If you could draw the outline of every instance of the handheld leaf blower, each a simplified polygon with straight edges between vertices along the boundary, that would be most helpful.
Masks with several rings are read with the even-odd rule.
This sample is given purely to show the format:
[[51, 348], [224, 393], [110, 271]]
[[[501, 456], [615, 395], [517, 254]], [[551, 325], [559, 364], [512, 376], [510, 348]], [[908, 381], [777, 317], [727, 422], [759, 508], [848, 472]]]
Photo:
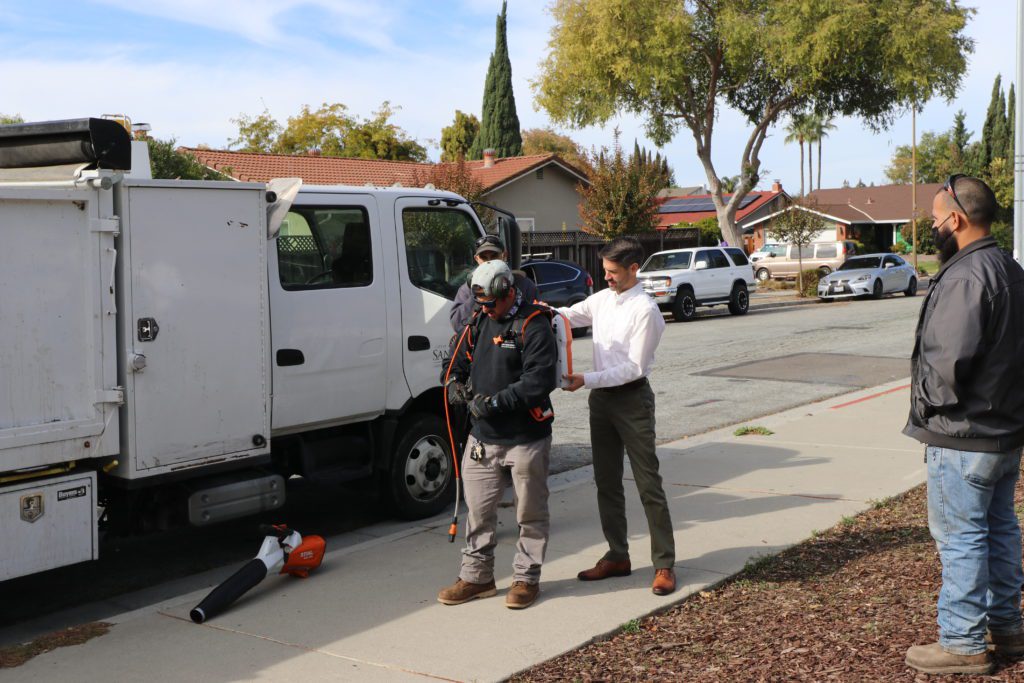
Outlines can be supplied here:
[[198, 624], [222, 612], [239, 598], [262, 581], [272, 569], [281, 564], [280, 574], [288, 574], [302, 578], [308, 577], [310, 571], [320, 566], [325, 552], [325, 542], [322, 537], [314, 535], [303, 537], [297, 532], [284, 525], [261, 526], [261, 531], [265, 536], [259, 551], [255, 557], [210, 592], [190, 613], [191, 620]]

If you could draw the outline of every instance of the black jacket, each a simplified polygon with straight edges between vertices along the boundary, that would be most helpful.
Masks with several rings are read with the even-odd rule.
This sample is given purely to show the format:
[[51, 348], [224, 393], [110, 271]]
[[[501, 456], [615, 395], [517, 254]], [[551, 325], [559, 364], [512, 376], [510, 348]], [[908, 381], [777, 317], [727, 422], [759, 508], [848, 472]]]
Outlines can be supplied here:
[[[461, 333], [465, 325], [471, 319], [474, 303], [474, 299], [468, 281], [457, 290], [455, 299], [450, 310], [450, 322], [456, 333]], [[539, 297], [538, 289], [535, 283], [530, 278], [518, 271], [513, 271], [514, 287], [523, 294], [523, 301], [529, 303], [536, 301]]]
[[[496, 397], [497, 409], [493, 415], [474, 421], [471, 432], [480, 442], [507, 445], [524, 444], [550, 436], [553, 417], [549, 395], [557, 386], [557, 352], [555, 336], [550, 324], [550, 313], [543, 307], [522, 303], [508, 319], [494, 321], [481, 312], [470, 325], [471, 349], [467, 349], [467, 341], [463, 339], [452, 368], [452, 375], [462, 383], [469, 379], [473, 393]], [[462, 334], [453, 337], [451, 350], [453, 354]]]
[[922, 305], [912, 359], [912, 386], [910, 416], [903, 433], [929, 445], [967, 451], [1000, 452], [1024, 445], [1024, 270], [1008, 255], [998, 248], [993, 237], [985, 237], [967, 246], [951, 258], [935, 276]]

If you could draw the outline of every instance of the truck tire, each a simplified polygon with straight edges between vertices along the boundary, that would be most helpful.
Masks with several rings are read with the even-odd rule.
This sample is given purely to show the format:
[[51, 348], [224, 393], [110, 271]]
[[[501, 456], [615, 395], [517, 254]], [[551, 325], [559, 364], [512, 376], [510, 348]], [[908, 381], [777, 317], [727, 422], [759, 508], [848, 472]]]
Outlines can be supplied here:
[[768, 269], [763, 267], [756, 270], [756, 277], [758, 281], [763, 283], [768, 281], [771, 277], [770, 273]]
[[400, 425], [390, 467], [385, 480], [385, 490], [396, 514], [405, 519], [420, 519], [438, 514], [451, 503], [454, 493], [454, 470], [446, 426], [442, 419], [432, 413], [416, 413], [407, 417]]
[[681, 286], [677, 291], [675, 298], [672, 304], [672, 314], [675, 321], [680, 322], [687, 322], [692, 320], [696, 315], [697, 303], [692, 289], [688, 286]]
[[746, 314], [749, 309], [749, 296], [747, 288], [745, 284], [735, 283], [730, 296], [728, 307], [730, 314], [737, 316]]

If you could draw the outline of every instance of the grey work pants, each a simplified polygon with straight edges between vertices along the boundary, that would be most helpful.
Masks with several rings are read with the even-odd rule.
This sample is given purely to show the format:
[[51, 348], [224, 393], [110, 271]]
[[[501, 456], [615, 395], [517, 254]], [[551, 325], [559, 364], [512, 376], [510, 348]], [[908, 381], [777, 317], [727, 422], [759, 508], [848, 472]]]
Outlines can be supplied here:
[[510, 478], [517, 498], [516, 516], [519, 527], [519, 534], [514, 561], [513, 581], [538, 584], [549, 534], [548, 477], [551, 437], [520, 445], [510, 446], [484, 443], [485, 455], [478, 463], [468, 456], [477, 440], [470, 435], [462, 461], [462, 481], [468, 512], [466, 540], [459, 577], [469, 583], [489, 583], [493, 578], [494, 552], [496, 544], [497, 507]]
[[645, 511], [651, 538], [652, 563], [656, 569], [673, 567], [675, 558], [673, 529], [660, 473], [655, 444], [655, 396], [649, 384], [644, 384], [618, 389], [596, 389], [591, 391], [589, 398], [591, 438], [595, 484], [597, 488], [598, 506], [602, 529], [609, 546], [605, 559], [612, 561], [623, 561], [629, 559], [623, 475], [624, 471], [624, 450], [628, 456], [636, 486]]

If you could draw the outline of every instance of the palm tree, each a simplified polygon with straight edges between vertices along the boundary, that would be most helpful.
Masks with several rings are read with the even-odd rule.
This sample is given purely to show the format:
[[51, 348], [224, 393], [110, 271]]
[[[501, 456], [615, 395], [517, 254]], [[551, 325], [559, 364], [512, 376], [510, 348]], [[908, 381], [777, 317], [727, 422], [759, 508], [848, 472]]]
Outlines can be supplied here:
[[[819, 190], [821, 185], [822, 157], [821, 147], [822, 145], [822, 139], [828, 135], [828, 131], [836, 129], [831, 118], [825, 119], [822, 115], [813, 113], [806, 116], [805, 121], [805, 138], [808, 145], [808, 151], [810, 156], [813, 142], [817, 142], [818, 146], [818, 165], [817, 186]], [[813, 171], [810, 191], [813, 192]]]
[[800, 195], [804, 195], [804, 144], [806, 140], [806, 122], [807, 114], [791, 114], [790, 121], [785, 130], [787, 134], [784, 140], [786, 144], [794, 142], [798, 142], [800, 149], [800, 168], [801, 176]]

